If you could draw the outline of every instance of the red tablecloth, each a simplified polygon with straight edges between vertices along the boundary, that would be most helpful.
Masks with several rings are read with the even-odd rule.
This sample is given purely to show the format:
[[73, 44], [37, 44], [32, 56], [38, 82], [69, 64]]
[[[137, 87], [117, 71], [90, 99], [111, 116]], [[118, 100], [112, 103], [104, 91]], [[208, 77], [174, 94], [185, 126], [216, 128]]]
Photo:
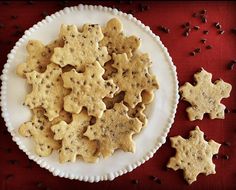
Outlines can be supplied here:
[[[20, 189], [28, 190], [33, 189], [75, 189], [140, 189], [236, 189], [236, 137], [236, 128], [235, 124], [236, 114], [231, 111], [236, 108], [236, 67], [232, 70], [227, 69], [227, 65], [232, 59], [236, 59], [236, 35], [229, 30], [236, 27], [236, 2], [147, 2], [143, 5], [148, 5], [147, 10], [140, 11], [140, 2], [127, 3], [122, 2], [89, 2], [82, 2], [88, 4], [99, 4], [109, 6], [114, 6], [125, 12], [133, 10], [133, 14], [145, 24], [151, 27], [154, 33], [158, 34], [164, 44], [168, 49], [177, 68], [180, 85], [187, 81], [193, 81], [192, 75], [202, 66], [209, 72], [213, 73], [213, 79], [221, 78], [232, 84], [233, 88], [230, 98], [222, 100], [223, 102], [231, 112], [226, 114], [225, 120], [211, 120], [206, 117], [201, 121], [189, 122], [185, 110], [188, 104], [181, 101], [178, 106], [175, 122], [170, 131], [169, 136], [180, 135], [184, 137], [188, 137], [188, 132], [198, 125], [205, 133], [208, 139], [213, 139], [218, 142], [230, 142], [231, 146], [222, 145], [219, 154], [219, 158], [214, 160], [216, 167], [216, 174], [207, 176], [199, 175], [198, 180], [190, 186], [184, 181], [181, 171], [166, 170], [166, 164], [169, 158], [174, 155], [175, 150], [170, 147], [169, 140], [158, 150], [154, 157], [136, 169], [132, 172], [117, 178], [113, 181], [102, 182], [93, 184], [56, 177], [46, 170], [39, 167], [37, 164], [30, 162], [26, 155], [22, 152], [12, 140], [10, 135], [7, 131], [3, 119], [1, 119], [0, 138], [0, 189], [4, 190], [7, 189], [11, 190]], [[80, 2], [63, 1], [65, 2], [50, 1], [48, 2], [27, 1], [15, 2], [2, 2], [0, 4], [0, 67], [2, 68], [7, 59], [7, 55], [24, 31], [40, 20], [47, 14], [51, 14], [61, 9], [65, 6], [76, 5]], [[180, 26], [189, 21], [192, 26], [197, 25], [201, 27], [198, 31], [192, 30], [187, 38], [182, 35], [184, 29]], [[202, 23], [200, 19], [192, 17], [193, 13], [203, 9], [207, 9], [207, 24]], [[219, 22], [225, 32], [223, 35], [219, 35], [213, 24], [215, 22]], [[170, 29], [170, 33], [164, 33], [157, 29], [157, 25], [164, 25]], [[201, 52], [195, 56], [190, 56], [189, 53], [197, 47], [201, 48]], [[148, 177], [152, 175], [160, 179], [159, 183], [153, 181]], [[206, 44], [200, 42], [200, 38], [207, 38]], [[132, 179], [138, 179], [139, 184], [133, 184]], [[226, 153], [229, 157], [229, 160], [223, 158]], [[209, 34], [203, 34], [203, 30], [208, 30]], [[206, 49], [207, 45], [211, 45], [213, 49]]]

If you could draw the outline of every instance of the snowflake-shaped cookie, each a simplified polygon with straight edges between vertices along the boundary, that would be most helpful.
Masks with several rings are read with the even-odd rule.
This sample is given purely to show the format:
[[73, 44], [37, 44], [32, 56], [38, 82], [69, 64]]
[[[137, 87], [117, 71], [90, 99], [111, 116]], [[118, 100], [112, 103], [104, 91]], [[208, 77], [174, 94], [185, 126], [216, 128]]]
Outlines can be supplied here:
[[117, 73], [113, 73], [112, 78], [119, 88], [120, 90], [125, 92], [125, 96], [124, 101], [132, 108], [133, 108], [140, 102], [142, 102], [142, 99], [141, 94], [143, 90], [149, 91], [153, 91], [153, 90], [158, 88], [158, 84], [154, 75], [149, 74], [149, 68], [151, 64], [147, 54], [136, 55], [129, 59], [125, 53], [122, 54], [113, 54], [113, 56], [114, 62], [112, 66], [118, 70]]
[[78, 70], [82, 70], [89, 64], [93, 63], [97, 60], [102, 66], [106, 62], [110, 60], [110, 56], [108, 54], [106, 47], [99, 47], [98, 42], [103, 39], [103, 34], [101, 29], [99, 25], [94, 24], [90, 25], [87, 24], [82, 27], [82, 32], [78, 31], [77, 27], [74, 25], [64, 25], [64, 23], [61, 27], [60, 38], [64, 39], [64, 47], [60, 48], [60, 47], [54, 49], [54, 52], [51, 58], [51, 61], [63, 67], [67, 65], [72, 65]]
[[225, 106], [219, 102], [222, 100], [220, 99], [229, 97], [232, 86], [228, 83], [227, 83], [222, 80], [216, 80], [213, 84], [211, 80], [212, 78], [212, 74], [207, 72], [202, 67], [202, 70], [194, 75], [194, 78], [196, 82], [196, 85], [192, 85], [188, 82], [184, 84], [184, 85], [180, 87], [179, 91], [181, 95], [182, 99], [190, 103], [192, 107], [188, 107], [186, 110], [188, 114], [190, 122], [197, 119], [202, 120], [205, 113], [208, 113], [211, 119], [220, 118], [218, 119], [223, 119], [224, 117], [224, 112]]
[[63, 87], [63, 82], [61, 76], [62, 71], [60, 67], [57, 65], [53, 64], [49, 64], [47, 67], [46, 71], [43, 73], [39, 73], [35, 71], [26, 74], [27, 82], [30, 84], [32, 84], [33, 88], [31, 93], [26, 95], [25, 103], [24, 104], [28, 106], [32, 109], [41, 106], [46, 110], [45, 114], [51, 122], [54, 118], [58, 117], [60, 112], [63, 108], [63, 99], [68, 90]]
[[87, 137], [83, 136], [84, 131], [86, 131], [87, 127], [90, 123], [90, 119], [91, 119], [86, 112], [87, 111], [82, 110], [81, 113], [72, 115], [72, 122], [69, 124], [63, 121], [51, 127], [52, 131], [55, 133], [54, 138], [56, 140], [62, 140], [62, 146], [59, 151], [59, 159], [61, 163], [68, 162], [68, 161], [75, 162], [77, 156], [81, 156], [85, 162], [95, 162], [97, 158], [96, 154], [97, 148], [97, 143], [98, 142], [89, 140]]
[[102, 77], [104, 70], [98, 62], [95, 62], [88, 65], [87, 66], [84, 73], [78, 73], [74, 68], [69, 72], [62, 73], [62, 77], [64, 82], [64, 87], [72, 89], [71, 93], [64, 98], [64, 109], [69, 112], [74, 113], [80, 113], [83, 107], [87, 108], [88, 114], [99, 118], [102, 116], [103, 112], [106, 108], [106, 106], [102, 100], [105, 97], [113, 97], [113, 95], [118, 89], [111, 79], [109, 80], [104, 80]]
[[48, 45], [45, 45], [40, 42], [41, 41], [35, 40], [29, 40], [29, 41], [26, 47], [28, 54], [28, 56], [26, 62], [23, 63], [18, 65], [17, 67], [17, 71], [16, 71], [19, 76], [25, 77], [25, 74], [34, 71], [36, 71], [41, 73], [45, 71], [48, 64], [50, 64], [50, 59], [53, 53], [55, 47], [62, 47], [63, 43], [63, 41], [61, 40], [56, 40], [52, 43]]
[[106, 25], [103, 29], [104, 38], [103, 39], [100, 43], [101, 46], [106, 46], [108, 51], [111, 56], [113, 52], [114, 53], [118, 54], [125, 53], [126, 53], [128, 57], [131, 57], [134, 51], [135, 51], [139, 48], [140, 44], [140, 39], [134, 36], [132, 36], [126, 37], [123, 33], [123, 28], [122, 24], [119, 19], [115, 18], [114, 18], [110, 20], [109, 20]]
[[122, 103], [116, 103], [112, 109], [105, 110], [101, 118], [97, 120], [95, 124], [89, 126], [84, 134], [86, 136], [91, 140], [98, 140], [100, 147], [100, 151], [103, 157], [107, 157], [111, 155], [116, 149], [122, 149], [123, 151], [127, 151], [134, 152], [135, 146], [133, 141], [132, 136], [140, 131], [142, 127], [142, 123], [136, 118], [130, 118], [127, 113], [129, 109]]
[[60, 116], [56, 118], [52, 121], [49, 121], [47, 117], [43, 114], [45, 114], [45, 110], [41, 108], [36, 108], [32, 110], [33, 114], [31, 121], [26, 122], [21, 125], [19, 129], [19, 133], [23, 136], [27, 137], [31, 137], [34, 139], [35, 143], [35, 149], [36, 153], [40, 156], [49, 156], [53, 150], [58, 150], [61, 146], [60, 142], [53, 139], [53, 133], [51, 130], [51, 126], [58, 122], [62, 120], [68, 122], [70, 122], [70, 115], [64, 111], [60, 112]]
[[213, 174], [217, 173], [215, 171], [215, 166], [212, 160], [213, 155], [218, 153], [220, 146], [220, 144], [212, 140], [208, 142], [204, 140], [204, 133], [198, 128], [200, 127], [196, 127], [195, 130], [191, 131], [189, 139], [185, 139], [180, 136], [172, 137], [170, 138], [171, 142], [171, 146], [176, 149], [176, 153], [175, 157], [170, 158], [170, 159], [167, 165], [168, 168], [171, 168], [176, 171], [176, 170], [181, 169], [184, 171], [184, 176], [186, 181], [190, 184], [195, 181], [197, 180], [197, 176], [201, 173], [203, 173], [206, 175]]

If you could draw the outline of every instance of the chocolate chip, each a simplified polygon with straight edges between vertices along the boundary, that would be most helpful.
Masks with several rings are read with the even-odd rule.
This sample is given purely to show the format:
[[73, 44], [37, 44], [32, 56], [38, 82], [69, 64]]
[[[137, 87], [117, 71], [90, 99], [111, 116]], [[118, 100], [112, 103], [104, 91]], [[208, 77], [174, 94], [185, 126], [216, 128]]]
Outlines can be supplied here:
[[37, 182], [36, 185], [37, 188], [41, 188], [45, 185], [41, 182]]
[[159, 28], [158, 29], [163, 32], [168, 33], [170, 32], [170, 28], [169, 30], [168, 28], [161, 25], [157, 27]]
[[15, 30], [17, 31], [13, 32], [13, 36], [19, 37], [23, 35], [23, 32], [19, 30]]
[[232, 28], [231, 31], [232, 33], [236, 34], [236, 28]]
[[229, 70], [233, 70], [234, 66], [236, 63], [234, 61], [236, 60], [232, 60], [228, 65], [227, 67]]
[[215, 159], [218, 159], [220, 157], [218, 156], [220, 155], [217, 154], [213, 155], [214, 160]]
[[12, 19], [16, 19], [19, 18], [15, 15], [12, 15], [11, 18]]
[[211, 45], [207, 45], [206, 48], [207, 49], [212, 49], [212, 46]]
[[201, 51], [201, 49], [199, 48], [197, 48], [193, 51], [196, 53], [200, 53]]
[[230, 145], [231, 147], [231, 143], [227, 141], [223, 142], [222, 144], [229, 147]]
[[48, 16], [48, 12], [44, 11], [40, 14], [44, 17]]
[[226, 114], [231, 112], [230, 111], [230, 110], [226, 108], [224, 111]]
[[222, 158], [226, 160], [230, 159], [229, 158], [229, 156], [227, 155], [223, 155], [223, 157]]
[[17, 160], [8, 160], [8, 163], [14, 165], [19, 163], [19, 161]]
[[195, 30], [199, 30], [201, 28], [198, 26], [194, 26], [193, 29]]
[[35, 3], [32, 1], [27, 1], [27, 4], [32, 5]]
[[182, 34], [186, 37], [190, 36], [189, 35], [189, 32], [186, 31]]
[[204, 30], [203, 33], [204, 34], [208, 34], [210, 32], [208, 30]]
[[8, 153], [11, 153], [12, 151], [12, 149], [11, 148], [7, 148], [4, 150]]
[[11, 3], [8, 1], [3, 1], [2, 4], [5, 5], [9, 5]]
[[155, 182], [159, 184], [161, 184], [161, 181], [158, 177], [154, 176], [150, 176], [150, 179]]
[[207, 18], [204, 16], [202, 16], [201, 19], [202, 23], [207, 23]]
[[206, 14], [208, 12], [206, 11], [208, 10], [204, 9], [200, 11], [200, 14]]
[[134, 184], [139, 184], [139, 180], [137, 179], [133, 179], [132, 182]]
[[205, 44], [206, 43], [206, 39], [202, 38], [200, 41], [201, 43]]
[[217, 23], [216, 21], [215, 26], [217, 29], [221, 29], [222, 27], [218, 21]]
[[192, 16], [193, 17], [195, 18], [199, 16], [199, 14], [197, 13], [193, 13]]
[[232, 109], [232, 111], [231, 109], [232, 113], [236, 113], [236, 109]]
[[220, 30], [218, 33], [222, 35], [222, 33], [223, 35], [225, 31], [224, 30]]
[[190, 53], [191, 56], [195, 56], [196, 53], [193, 51], [191, 52]]

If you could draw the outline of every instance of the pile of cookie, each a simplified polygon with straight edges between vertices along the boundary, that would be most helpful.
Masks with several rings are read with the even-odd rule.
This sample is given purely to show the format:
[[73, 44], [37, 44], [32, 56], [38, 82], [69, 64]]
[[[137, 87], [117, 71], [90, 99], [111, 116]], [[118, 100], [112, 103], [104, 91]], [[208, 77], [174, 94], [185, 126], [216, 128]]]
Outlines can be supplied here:
[[116, 17], [107, 22], [106, 26], [102, 27], [97, 24], [84, 24], [81, 29], [74, 25], [62, 25], [57, 39], [52, 43], [45, 45], [36, 40], [30, 40], [27, 45], [28, 56], [26, 61], [17, 67], [17, 74], [26, 79], [28, 84], [32, 85], [32, 91], [26, 95], [24, 105], [28, 106], [32, 111], [32, 119], [22, 124], [19, 129], [19, 133], [26, 137], [31, 137], [34, 141], [36, 153], [40, 156], [49, 156], [53, 150], [58, 150], [60, 163], [75, 162], [78, 157], [87, 162], [93, 162], [97, 161], [99, 157], [106, 157], [110, 156], [118, 149], [131, 152], [135, 152], [135, 145], [133, 141], [133, 135], [139, 133], [143, 127], [147, 125], [147, 118], [144, 112], [146, 105], [151, 103], [154, 97], [154, 90], [159, 88], [157, 81], [154, 75], [150, 74], [151, 61], [148, 55], [139, 51], [140, 39], [134, 36], [126, 37], [123, 32], [122, 24]]

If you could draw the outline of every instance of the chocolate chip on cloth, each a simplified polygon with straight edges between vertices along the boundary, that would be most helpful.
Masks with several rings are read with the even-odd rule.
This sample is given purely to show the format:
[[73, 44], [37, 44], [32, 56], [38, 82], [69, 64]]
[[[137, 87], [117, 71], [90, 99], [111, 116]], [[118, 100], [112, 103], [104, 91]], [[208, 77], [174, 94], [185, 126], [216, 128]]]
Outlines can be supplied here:
[[217, 154], [219, 150], [220, 146], [220, 144], [210, 139], [208, 143], [204, 138], [204, 133], [198, 128], [200, 127], [196, 127], [195, 130], [190, 131], [190, 135], [189, 139], [185, 139], [180, 136], [172, 137], [170, 138], [171, 144], [172, 147], [176, 149], [176, 155], [173, 157], [171, 157], [167, 165], [168, 168], [172, 168], [175, 171], [179, 169], [183, 170], [185, 180], [190, 184], [197, 180], [197, 176], [201, 173], [204, 173], [205, 175], [214, 174], [216, 173], [215, 168], [215, 166], [212, 160], [213, 155]]
[[[142, 102], [142, 98], [141, 94], [143, 90], [152, 92], [153, 90], [158, 88], [158, 84], [155, 76], [150, 74], [149, 71], [150, 65], [151, 67], [151, 62], [147, 54], [138, 54], [129, 59], [125, 53], [122, 54], [113, 54], [113, 56], [114, 62], [112, 66], [118, 70], [117, 73], [113, 73], [112, 78], [115, 84], [119, 87], [120, 91], [124, 91], [125, 93], [124, 101], [132, 108], [134, 108], [138, 103]], [[129, 81], [130, 82], [125, 82], [125, 81]]]
[[107, 157], [113, 154], [116, 149], [122, 149], [123, 151], [134, 152], [135, 150], [135, 145], [132, 139], [132, 136], [137, 133], [139, 133], [142, 127], [142, 123], [136, 118], [130, 118], [127, 113], [129, 109], [122, 103], [116, 103], [113, 109], [105, 110], [101, 118], [97, 120], [95, 124], [89, 126], [84, 134], [86, 136], [91, 140], [98, 140], [100, 149], [99, 150], [103, 157]]
[[47, 116], [49, 120], [50, 121], [59, 116], [60, 111], [64, 110], [63, 109], [63, 99], [66, 94], [68, 94], [68, 90], [63, 87], [63, 82], [61, 77], [62, 71], [62, 69], [57, 65], [53, 64], [49, 64], [47, 67], [46, 71], [43, 73], [39, 73], [35, 71], [26, 74], [27, 82], [33, 86], [31, 93], [27, 94], [25, 100], [25, 105], [29, 106], [30, 109], [36, 108], [40, 106], [45, 109], [45, 116]]
[[64, 67], [67, 65], [71, 65], [75, 67], [78, 71], [84, 70], [87, 65], [93, 63], [97, 61], [103, 66], [105, 62], [109, 61], [110, 57], [105, 46], [101, 47], [97, 44], [103, 39], [103, 34], [100, 26], [93, 24], [85, 24], [82, 29], [82, 32], [78, 31], [78, 28], [74, 25], [67, 25], [63, 24], [58, 38], [62, 38], [64, 41], [64, 46], [55, 48], [51, 60], [52, 62]]
[[225, 106], [219, 102], [222, 100], [220, 99], [229, 97], [232, 86], [228, 83], [224, 82], [222, 79], [218, 80], [216, 80], [213, 84], [211, 80], [212, 78], [212, 74], [207, 72], [202, 68], [200, 72], [194, 74], [194, 78], [196, 82], [196, 85], [192, 85], [188, 82], [179, 88], [180, 96], [181, 94], [181, 99], [186, 101], [190, 103], [192, 107], [188, 107], [186, 110], [190, 121], [198, 120], [202, 120], [205, 113], [209, 114], [210, 118], [213, 119], [217, 118], [220, 119], [224, 119], [224, 114]]
[[100, 118], [106, 108], [105, 103], [101, 100], [105, 97], [113, 97], [114, 93], [118, 90], [117, 86], [113, 83], [112, 79], [106, 80], [103, 79], [102, 76], [104, 74], [104, 70], [98, 62], [93, 63], [88, 65], [87, 66], [84, 73], [78, 73], [74, 68], [70, 72], [66, 72], [62, 74], [62, 78], [64, 82], [64, 87], [71, 89], [71, 93], [64, 98], [64, 109], [69, 112], [74, 113], [80, 113], [83, 107], [87, 108], [89, 115]]

